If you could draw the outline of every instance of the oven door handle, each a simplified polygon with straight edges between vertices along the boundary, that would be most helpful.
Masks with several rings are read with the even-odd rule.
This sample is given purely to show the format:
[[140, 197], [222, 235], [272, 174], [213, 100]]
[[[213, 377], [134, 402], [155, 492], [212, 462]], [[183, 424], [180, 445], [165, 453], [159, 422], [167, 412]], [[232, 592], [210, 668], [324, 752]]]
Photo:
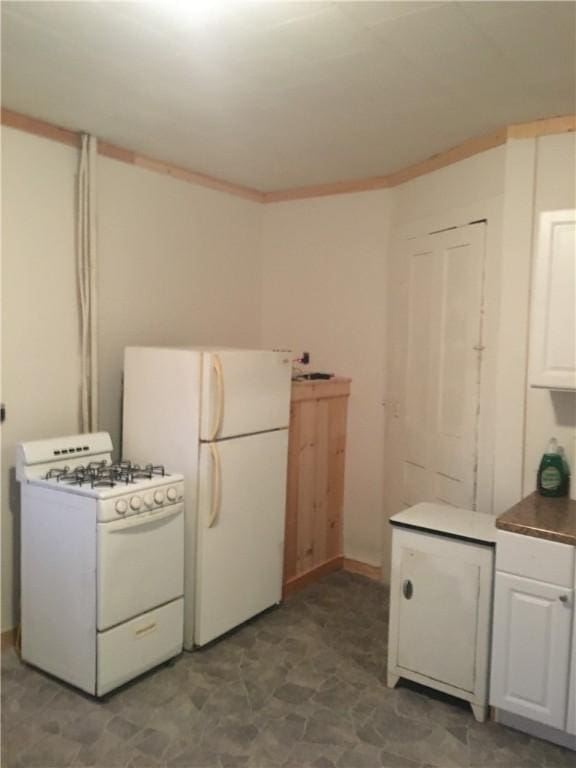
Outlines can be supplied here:
[[180, 504], [173, 507], [171, 507], [158, 512], [151, 512], [143, 514], [138, 514], [128, 517], [127, 519], [110, 523], [110, 533], [119, 533], [130, 529], [143, 527], [159, 521], [163, 521], [181, 514], [184, 507]]

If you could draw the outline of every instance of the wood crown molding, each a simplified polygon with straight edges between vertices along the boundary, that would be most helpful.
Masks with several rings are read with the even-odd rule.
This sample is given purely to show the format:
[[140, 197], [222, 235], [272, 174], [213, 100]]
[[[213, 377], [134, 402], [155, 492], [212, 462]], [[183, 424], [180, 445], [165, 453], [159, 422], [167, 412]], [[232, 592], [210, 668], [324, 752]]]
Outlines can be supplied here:
[[385, 176], [376, 177], [347, 182], [337, 182], [329, 184], [270, 192], [264, 194], [264, 203], [283, 202], [298, 199], [358, 192], [395, 187], [413, 179], [444, 167], [448, 166], [505, 143], [507, 139], [507, 129], [502, 129], [494, 133], [468, 140], [457, 146], [433, 156], [425, 160]]
[[[263, 194], [258, 191], [233, 183], [218, 179], [158, 160], [106, 142], [98, 141], [98, 154], [122, 162], [150, 170], [201, 186], [257, 202], [263, 202]], [[79, 148], [81, 144], [81, 133], [62, 128], [41, 120], [2, 108], [1, 115], [1, 124], [13, 128], [56, 141], [63, 144]]]
[[[495, 147], [505, 144], [509, 139], [524, 139], [576, 131], [576, 115], [565, 115], [518, 124], [509, 125], [490, 134], [470, 139], [454, 147], [408, 167], [387, 175], [354, 180], [265, 192], [260, 191], [222, 180], [128, 150], [106, 142], [98, 141], [98, 152], [103, 156], [170, 176], [174, 178], [261, 203], [274, 203], [302, 199], [392, 188], [423, 175], [453, 164]], [[80, 147], [80, 133], [3, 108], [1, 114], [1, 124], [75, 147]]]
[[536, 138], [542, 136], [556, 134], [567, 133], [576, 131], [576, 115], [568, 115], [543, 119], [527, 123], [516, 124], [508, 126], [507, 135], [507, 139], [519, 139]]

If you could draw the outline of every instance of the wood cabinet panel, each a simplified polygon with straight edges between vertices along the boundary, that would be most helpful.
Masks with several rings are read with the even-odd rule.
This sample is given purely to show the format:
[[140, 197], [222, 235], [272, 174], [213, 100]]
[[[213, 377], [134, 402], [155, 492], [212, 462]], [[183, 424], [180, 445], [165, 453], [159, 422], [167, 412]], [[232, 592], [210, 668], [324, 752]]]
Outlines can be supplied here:
[[292, 390], [288, 459], [288, 476], [284, 568], [284, 583], [287, 592], [334, 568], [340, 567], [342, 562], [342, 515], [344, 483], [347, 409], [350, 386], [350, 380], [338, 378], [326, 381], [294, 382]]

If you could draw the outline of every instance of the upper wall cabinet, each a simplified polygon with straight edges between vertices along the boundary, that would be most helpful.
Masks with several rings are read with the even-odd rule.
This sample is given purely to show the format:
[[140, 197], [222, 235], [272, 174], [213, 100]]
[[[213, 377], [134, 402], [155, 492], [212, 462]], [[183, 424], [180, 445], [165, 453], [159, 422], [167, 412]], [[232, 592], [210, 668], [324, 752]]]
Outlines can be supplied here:
[[542, 212], [541, 217], [534, 270], [531, 320], [530, 375], [530, 386], [559, 390], [576, 390], [576, 209]]

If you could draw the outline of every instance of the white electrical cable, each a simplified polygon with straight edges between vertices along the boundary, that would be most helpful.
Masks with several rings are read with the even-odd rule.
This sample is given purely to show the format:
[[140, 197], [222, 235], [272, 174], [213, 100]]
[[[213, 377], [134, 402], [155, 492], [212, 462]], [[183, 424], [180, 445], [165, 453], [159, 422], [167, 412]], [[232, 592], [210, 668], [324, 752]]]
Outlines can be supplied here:
[[77, 266], [80, 307], [80, 346], [81, 368], [80, 404], [81, 432], [97, 431], [97, 392], [98, 378], [97, 355], [97, 297], [96, 274], [96, 181], [95, 177], [97, 150], [97, 141], [95, 137], [82, 133], [78, 177], [77, 214]]

